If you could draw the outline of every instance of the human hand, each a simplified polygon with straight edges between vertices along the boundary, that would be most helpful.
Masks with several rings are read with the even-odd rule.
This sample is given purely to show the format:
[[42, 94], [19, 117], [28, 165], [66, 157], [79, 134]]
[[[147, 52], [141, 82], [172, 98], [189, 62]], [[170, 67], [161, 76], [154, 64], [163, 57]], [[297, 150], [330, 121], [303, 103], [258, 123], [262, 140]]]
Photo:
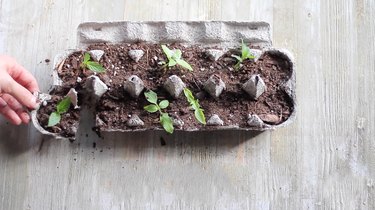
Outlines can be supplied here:
[[37, 105], [36, 97], [32, 93], [40, 90], [39, 89], [36, 79], [25, 68], [20, 65], [12, 58], [8, 56], [0, 55], [0, 113], [5, 117], [12, 123], [19, 126], [22, 122], [26, 124], [30, 121], [30, 117], [25, 108], [31, 109], [35, 109]]

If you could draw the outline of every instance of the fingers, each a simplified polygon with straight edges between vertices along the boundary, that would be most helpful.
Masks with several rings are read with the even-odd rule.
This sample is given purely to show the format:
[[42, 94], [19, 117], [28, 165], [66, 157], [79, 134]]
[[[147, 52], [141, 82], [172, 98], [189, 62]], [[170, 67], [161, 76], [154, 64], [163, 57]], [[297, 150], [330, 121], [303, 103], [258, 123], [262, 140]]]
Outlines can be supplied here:
[[21, 118], [20, 118], [16, 112], [9, 107], [5, 101], [5, 100], [0, 97], [0, 113], [12, 123], [16, 125], [20, 125], [22, 122]]
[[28, 113], [24, 110], [22, 105], [13, 97], [11, 95], [5, 94], [0, 97], [0, 113], [2, 114], [9, 120], [14, 124], [18, 125], [22, 123], [26, 124], [30, 122], [30, 117]]
[[20, 103], [28, 108], [33, 109], [37, 108], [37, 104], [35, 96], [32, 95], [30, 91], [14, 80], [7, 74], [1, 74], [1, 71], [0, 73], [0, 77], [4, 77], [0, 79], [0, 92], [5, 93], [11, 95]]
[[[0, 70], [5, 70], [6, 73], [17, 83], [21, 86], [22, 86], [27, 90], [30, 92], [35, 92], [39, 91], [39, 88], [36, 80], [31, 73], [27, 71], [24, 67], [19, 64], [12, 58], [8, 56], [1, 56], [0, 54]], [[1, 84], [0, 82], [0, 86], [1, 88]]]
[[29, 72], [23, 67], [17, 63], [15, 62], [13, 65], [8, 68], [8, 72], [11, 77], [18, 83], [22, 86], [24, 87], [31, 92], [35, 92], [40, 90], [39, 89], [36, 79], [32, 76], [33, 75]]
[[2, 97], [2, 98], [7, 104], [7, 106], [16, 113], [23, 123], [25, 124], [29, 123], [30, 119], [30, 118], [29, 114], [25, 111], [23, 107], [15, 98], [10, 95], [6, 94], [5, 93]]
[[0, 114], [4, 115], [8, 120], [14, 124], [18, 125], [22, 123], [27, 123], [30, 121], [30, 117], [27, 112], [23, 109], [23, 105], [31, 109], [35, 109], [37, 106], [36, 98], [32, 94], [32, 92], [40, 91], [36, 79], [23, 67], [16, 62], [13, 58], [6, 56], [0, 56]]

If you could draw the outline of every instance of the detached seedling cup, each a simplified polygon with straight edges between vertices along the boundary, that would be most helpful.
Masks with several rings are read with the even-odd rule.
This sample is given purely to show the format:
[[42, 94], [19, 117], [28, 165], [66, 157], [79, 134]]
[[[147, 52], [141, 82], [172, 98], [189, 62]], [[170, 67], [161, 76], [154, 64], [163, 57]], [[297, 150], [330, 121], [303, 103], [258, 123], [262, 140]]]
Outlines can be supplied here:
[[[69, 65], [66, 58], [76, 51], [67, 51], [55, 58], [54, 66], [52, 87], [48, 93], [50, 94], [36, 93], [39, 103], [38, 108], [31, 113], [32, 117], [32, 121], [37, 129], [43, 134], [59, 138], [74, 140], [79, 127], [80, 113], [80, 106], [78, 105], [79, 99], [79, 95], [76, 89], [82, 89], [81, 85], [68, 85], [61, 79], [59, 74], [65, 66], [63, 65]], [[82, 62], [79, 68], [85, 69], [86, 68], [96, 73], [105, 72], [105, 69], [97, 62], [92, 60], [91, 56], [95, 59], [101, 59], [100, 51], [92, 51], [85, 54]], [[96, 91], [98, 91], [98, 85], [93, 81], [96, 76], [90, 76], [85, 79], [87, 84], [93, 84], [84, 91], [85, 92], [91, 91], [90, 87]], [[83, 81], [77, 78], [75, 83], [79, 84]]]

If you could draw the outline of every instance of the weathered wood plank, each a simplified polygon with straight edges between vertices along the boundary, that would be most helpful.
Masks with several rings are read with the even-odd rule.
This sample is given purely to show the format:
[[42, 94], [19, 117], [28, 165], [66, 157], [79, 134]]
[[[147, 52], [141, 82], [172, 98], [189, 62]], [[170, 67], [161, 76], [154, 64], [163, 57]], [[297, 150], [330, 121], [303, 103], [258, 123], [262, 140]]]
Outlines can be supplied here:
[[[46, 138], [41, 146], [42, 139], [33, 128], [12, 126], [0, 121], [0, 209], [160, 209], [271, 209], [375, 209], [375, 142], [373, 138], [375, 130], [375, 93], [375, 60], [375, 21], [375, 2], [371, 0], [351, 0], [344, 2], [338, 0], [309, 2], [305, 1], [209, 0], [176, 1], [170, 0], [152, 1], [148, 0], [130, 1], [73, 1], [35, 0], [26, 5], [20, 0], [0, 0], [0, 51], [14, 56], [35, 74], [44, 91], [49, 86], [51, 66], [43, 61], [47, 58], [52, 59], [55, 54], [76, 45], [76, 27], [82, 21], [140, 20], [263, 20], [272, 24], [274, 46], [288, 48], [294, 53], [297, 63], [297, 86], [298, 114], [296, 122], [289, 127], [256, 135], [244, 132], [225, 132], [167, 136], [158, 132], [137, 133], [104, 140], [98, 139], [88, 128], [82, 129], [80, 140], [73, 143]], [[161, 147], [160, 135], [164, 138], [167, 144]]]

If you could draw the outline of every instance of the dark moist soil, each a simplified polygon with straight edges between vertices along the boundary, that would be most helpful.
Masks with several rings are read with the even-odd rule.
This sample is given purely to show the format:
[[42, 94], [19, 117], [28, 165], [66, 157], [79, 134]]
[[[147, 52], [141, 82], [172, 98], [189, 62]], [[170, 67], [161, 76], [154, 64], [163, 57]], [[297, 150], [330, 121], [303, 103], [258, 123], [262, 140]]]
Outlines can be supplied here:
[[[147, 90], [153, 90], [158, 94], [159, 100], [168, 99], [171, 105], [166, 110], [170, 115], [180, 117], [184, 122], [183, 130], [194, 128], [203, 129], [215, 129], [215, 126], [203, 126], [195, 120], [193, 111], [191, 111], [185, 97], [182, 93], [178, 99], [173, 99], [163, 88], [164, 81], [171, 75], [178, 75], [198, 99], [204, 111], [207, 120], [215, 113], [224, 121], [224, 126], [236, 125], [242, 128], [250, 127], [246, 124], [248, 114], [256, 114], [269, 124], [279, 124], [288, 119], [294, 108], [292, 101], [286, 93], [282, 90], [281, 85], [291, 77], [291, 64], [285, 58], [265, 53], [256, 63], [247, 59], [239, 70], [233, 70], [236, 60], [230, 55], [239, 53], [237, 49], [229, 51], [217, 61], [212, 61], [206, 57], [204, 49], [196, 46], [185, 47], [179, 44], [170, 44], [169, 49], [182, 49], [182, 58], [193, 67], [194, 71], [192, 72], [177, 66], [166, 69], [157, 63], [167, 60], [159, 44], [152, 44], [138, 43], [136, 44], [119, 44], [115, 45], [103, 44], [90, 45], [87, 50], [96, 49], [106, 51], [99, 62], [107, 69], [106, 73], [98, 74], [101, 80], [111, 88], [100, 100], [96, 107], [96, 116], [105, 123], [99, 126], [98, 130], [113, 129], [120, 129], [131, 130], [125, 124], [132, 114], [137, 114], [145, 123], [144, 128], [151, 128], [160, 127], [158, 121], [160, 116], [156, 113], [147, 113], [143, 108], [148, 103], [142, 93], [138, 99], [134, 99], [124, 91], [123, 84], [131, 75], [136, 75], [142, 79]], [[59, 76], [63, 81], [64, 87], [68, 89], [72, 87], [81, 90], [86, 78], [94, 73], [88, 70], [80, 68], [84, 52], [75, 52], [66, 59], [59, 67]], [[243, 83], [247, 81], [254, 74], [259, 74], [266, 84], [267, 90], [256, 100], [252, 100], [241, 88]], [[203, 89], [203, 83], [213, 74], [219, 75], [226, 85], [226, 89], [218, 99], [211, 98]], [[142, 49], [145, 53], [141, 60], [137, 63], [128, 56], [128, 51], [132, 49]], [[77, 82], [77, 77], [81, 78], [82, 82]], [[277, 120], [267, 120], [268, 118]]]
[[61, 136], [68, 138], [74, 138], [78, 128], [79, 116], [79, 109], [74, 109], [72, 105], [67, 113], [61, 115], [61, 120], [59, 124], [51, 127], [47, 127], [48, 123], [49, 116], [52, 112], [56, 111], [56, 107], [57, 103], [63, 99], [70, 89], [68, 88], [58, 88], [50, 93], [52, 95], [52, 99], [48, 102], [46, 106], [41, 105], [41, 107], [38, 112], [37, 118], [41, 126], [46, 130], [52, 133], [55, 133]]

